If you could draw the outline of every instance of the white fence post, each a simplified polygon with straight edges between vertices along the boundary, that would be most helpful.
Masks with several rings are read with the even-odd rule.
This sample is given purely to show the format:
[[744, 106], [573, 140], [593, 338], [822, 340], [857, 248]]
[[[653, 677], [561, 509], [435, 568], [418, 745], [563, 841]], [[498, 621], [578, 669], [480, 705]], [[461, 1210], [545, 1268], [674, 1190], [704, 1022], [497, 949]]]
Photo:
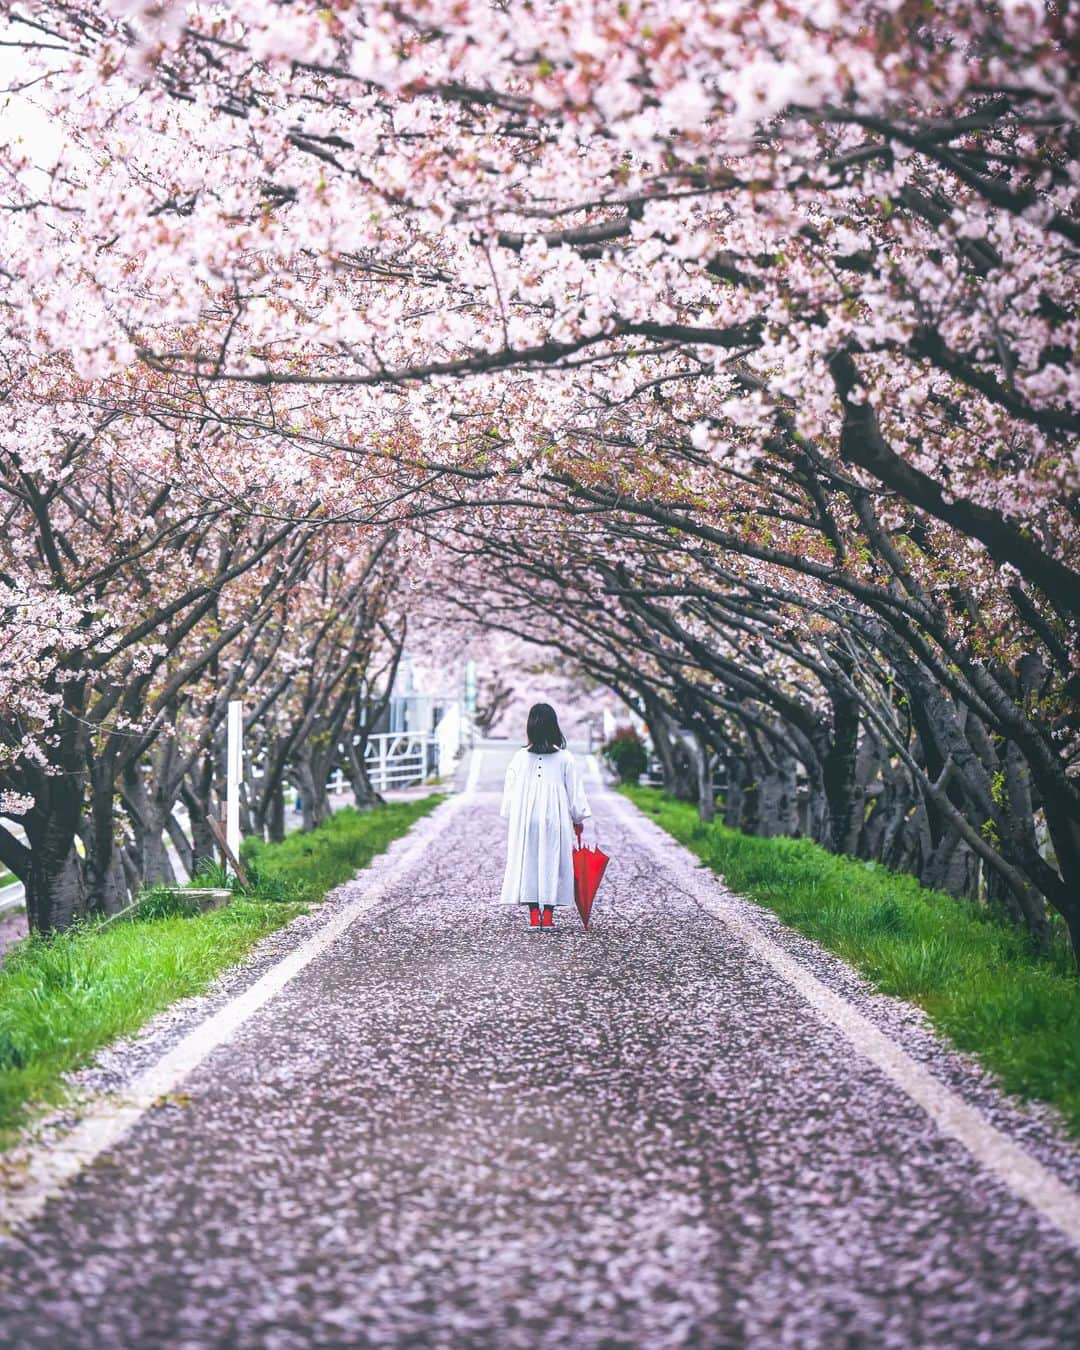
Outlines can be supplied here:
[[226, 842], [234, 857], [239, 858], [241, 838], [240, 833], [240, 789], [242, 778], [243, 705], [241, 700], [230, 700], [228, 707], [226, 769]]

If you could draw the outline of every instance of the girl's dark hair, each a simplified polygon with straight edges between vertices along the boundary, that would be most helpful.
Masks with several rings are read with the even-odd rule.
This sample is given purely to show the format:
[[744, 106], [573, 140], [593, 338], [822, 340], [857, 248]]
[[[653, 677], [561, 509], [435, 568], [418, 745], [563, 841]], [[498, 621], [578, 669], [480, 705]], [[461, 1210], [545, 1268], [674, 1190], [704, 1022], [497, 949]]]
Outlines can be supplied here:
[[554, 708], [545, 702], [533, 705], [528, 715], [527, 726], [528, 747], [533, 753], [550, 754], [566, 746], [566, 740], [560, 728]]

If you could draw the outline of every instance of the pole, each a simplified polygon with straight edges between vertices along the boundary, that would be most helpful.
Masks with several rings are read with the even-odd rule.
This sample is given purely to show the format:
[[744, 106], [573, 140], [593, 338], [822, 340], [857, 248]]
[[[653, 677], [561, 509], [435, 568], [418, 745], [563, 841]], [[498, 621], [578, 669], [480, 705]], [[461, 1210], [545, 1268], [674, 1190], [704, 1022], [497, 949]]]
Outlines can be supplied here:
[[231, 700], [228, 706], [226, 771], [227, 784], [226, 805], [226, 842], [233, 856], [239, 859], [241, 842], [239, 816], [242, 765], [243, 705], [241, 700]]
[[477, 710], [477, 668], [474, 660], [470, 659], [466, 662], [464, 692], [465, 711], [471, 715], [475, 714]]

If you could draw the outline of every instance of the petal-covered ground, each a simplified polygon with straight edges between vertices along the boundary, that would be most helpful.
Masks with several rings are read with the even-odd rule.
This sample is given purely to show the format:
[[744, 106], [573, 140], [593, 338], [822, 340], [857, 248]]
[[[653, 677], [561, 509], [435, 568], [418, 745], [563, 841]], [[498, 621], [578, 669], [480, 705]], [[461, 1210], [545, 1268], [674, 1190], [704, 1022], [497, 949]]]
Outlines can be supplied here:
[[[564, 910], [553, 933], [529, 933], [520, 913], [495, 906], [503, 851], [496, 790], [505, 756], [488, 747], [475, 797], [430, 819], [423, 853], [386, 894], [136, 1125], [0, 1249], [0, 1342], [17, 1347], [290, 1347], [376, 1345], [499, 1347], [849, 1346], [1075, 1346], [1080, 1319], [1080, 1252], [980, 1165], [702, 904], [719, 883], [706, 872], [658, 867], [656, 845], [626, 805], [592, 787], [602, 844], [614, 856], [589, 934]], [[841, 965], [762, 918], [765, 928], [1033, 1154], [1075, 1183], [1079, 1161], [1042, 1117], [1007, 1104], [962, 1060], [933, 1042], [916, 1016], [871, 995]], [[275, 936], [234, 989], [325, 914]], [[176, 1034], [183, 1012], [126, 1052], [134, 1064]], [[381, 860], [327, 903], [327, 915], [378, 876]]]

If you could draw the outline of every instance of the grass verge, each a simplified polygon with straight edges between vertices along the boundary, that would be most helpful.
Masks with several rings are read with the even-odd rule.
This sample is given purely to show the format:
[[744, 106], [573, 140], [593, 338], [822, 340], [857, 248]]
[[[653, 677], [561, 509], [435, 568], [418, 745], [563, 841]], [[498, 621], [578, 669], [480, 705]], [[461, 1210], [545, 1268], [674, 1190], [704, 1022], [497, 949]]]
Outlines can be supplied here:
[[329, 890], [341, 884], [401, 835], [420, 817], [427, 814], [445, 799], [445, 794], [434, 794], [426, 797], [391, 803], [363, 813], [351, 808], [341, 809], [319, 828], [306, 834], [291, 834], [280, 844], [267, 844], [255, 838], [245, 841], [242, 849], [243, 861], [249, 866], [258, 885], [290, 899], [307, 900], [319, 899]]
[[1055, 1104], [1073, 1133], [1080, 1137], [1080, 987], [1069, 950], [1063, 941], [1047, 955], [1038, 954], [1025, 935], [977, 906], [921, 887], [915, 879], [875, 864], [833, 855], [809, 840], [754, 838], [716, 824], [702, 825], [694, 805], [673, 800], [654, 788], [623, 788], [626, 796], [724, 878], [729, 887], [775, 912], [786, 923], [843, 958], [882, 991], [914, 1002], [924, 1009], [937, 1029], [996, 1073], [1007, 1092]]
[[247, 840], [243, 850], [253, 865], [251, 893], [239, 894], [227, 908], [189, 917], [178, 914], [163, 890], [147, 892], [134, 919], [109, 925], [90, 920], [55, 938], [29, 937], [9, 950], [0, 974], [0, 1148], [9, 1146], [36, 1108], [63, 1099], [63, 1073], [86, 1064], [101, 1047], [118, 1036], [135, 1032], [147, 1019], [180, 998], [202, 993], [222, 970], [239, 960], [257, 940], [287, 923], [387, 847], [443, 798], [429, 797], [359, 813], [348, 808], [308, 835], [293, 835], [275, 846]]

